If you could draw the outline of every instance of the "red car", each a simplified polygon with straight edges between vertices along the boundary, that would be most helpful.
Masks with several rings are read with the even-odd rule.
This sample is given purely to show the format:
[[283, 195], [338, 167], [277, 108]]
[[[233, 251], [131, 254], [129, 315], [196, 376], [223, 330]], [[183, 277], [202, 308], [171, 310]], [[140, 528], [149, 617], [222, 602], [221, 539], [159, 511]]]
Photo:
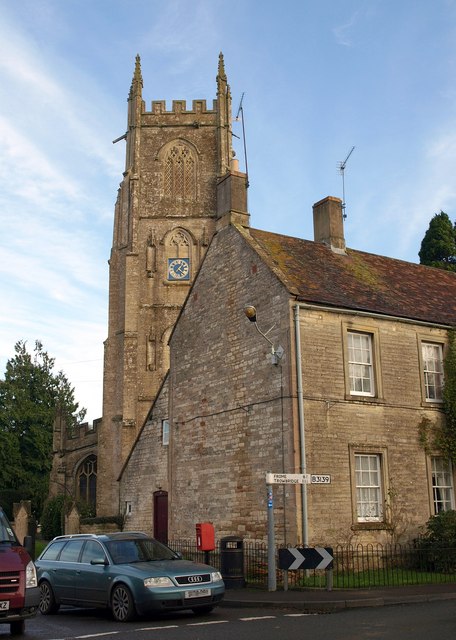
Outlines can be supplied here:
[[40, 592], [38, 586], [35, 566], [28, 552], [19, 542], [6, 516], [0, 506], [0, 624], [6, 623], [10, 625], [11, 634], [23, 634], [26, 619], [33, 616], [37, 613], [40, 599]]

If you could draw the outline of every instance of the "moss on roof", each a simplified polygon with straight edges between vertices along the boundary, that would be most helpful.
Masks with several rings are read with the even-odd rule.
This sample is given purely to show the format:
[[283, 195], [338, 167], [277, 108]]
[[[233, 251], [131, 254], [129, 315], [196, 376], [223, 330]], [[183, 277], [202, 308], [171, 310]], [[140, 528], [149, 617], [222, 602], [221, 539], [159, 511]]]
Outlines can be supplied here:
[[335, 253], [324, 244], [250, 228], [239, 230], [245, 238], [292, 294], [300, 301], [331, 306], [377, 313], [452, 326], [456, 326], [456, 274], [438, 269], [347, 248], [347, 255]]

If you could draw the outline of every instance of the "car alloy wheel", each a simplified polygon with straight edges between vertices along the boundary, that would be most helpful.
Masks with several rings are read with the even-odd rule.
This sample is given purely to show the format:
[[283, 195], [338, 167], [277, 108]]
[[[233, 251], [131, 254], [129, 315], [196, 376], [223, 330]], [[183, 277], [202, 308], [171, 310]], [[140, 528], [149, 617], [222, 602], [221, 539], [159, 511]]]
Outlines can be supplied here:
[[49, 582], [44, 580], [39, 584], [40, 590], [40, 596], [39, 609], [42, 615], [48, 615], [58, 612], [59, 606], [56, 602], [52, 588]]
[[130, 590], [124, 584], [118, 584], [113, 590], [111, 598], [111, 609], [115, 620], [119, 622], [126, 622], [132, 619], [135, 613], [135, 610], [132, 596]]

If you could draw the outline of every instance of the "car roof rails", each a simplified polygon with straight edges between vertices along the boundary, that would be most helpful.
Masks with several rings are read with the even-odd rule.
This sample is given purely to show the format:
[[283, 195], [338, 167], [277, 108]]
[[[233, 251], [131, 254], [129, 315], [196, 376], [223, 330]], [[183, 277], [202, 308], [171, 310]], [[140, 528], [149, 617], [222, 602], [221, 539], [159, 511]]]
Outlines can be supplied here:
[[69, 539], [74, 538], [94, 538], [98, 537], [97, 534], [89, 533], [84, 533], [80, 534], [67, 534], [54, 537], [53, 540]]

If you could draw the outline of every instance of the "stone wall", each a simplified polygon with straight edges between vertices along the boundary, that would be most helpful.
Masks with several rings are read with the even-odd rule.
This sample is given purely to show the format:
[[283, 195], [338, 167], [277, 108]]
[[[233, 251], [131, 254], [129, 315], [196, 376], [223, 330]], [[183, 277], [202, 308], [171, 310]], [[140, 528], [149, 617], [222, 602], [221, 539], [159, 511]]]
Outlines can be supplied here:
[[[196, 522], [213, 522], [217, 537], [234, 534], [253, 539], [265, 539], [267, 513], [265, 475], [267, 471], [294, 472], [293, 438], [290, 431], [289, 320], [288, 294], [277, 279], [245, 242], [234, 227], [227, 227], [216, 234], [171, 340], [170, 396], [171, 400], [170, 483], [170, 532], [175, 537], [193, 538]], [[291, 541], [296, 538], [295, 491], [286, 489], [283, 510], [283, 491], [277, 491], [275, 511], [277, 522]], [[268, 338], [286, 348], [281, 367], [270, 363], [270, 345], [256, 331], [243, 312], [247, 304], [256, 304], [259, 324], [266, 330], [275, 325]]]
[[94, 420], [92, 424], [82, 423], [70, 432], [62, 416], [58, 415], [54, 423], [53, 436], [52, 466], [50, 475], [49, 490], [49, 498], [62, 494], [73, 500], [78, 500], [77, 471], [81, 464], [90, 456], [98, 454], [98, 428], [102, 419]]
[[[444, 419], [441, 404], [426, 402], [423, 397], [420, 352], [422, 339], [445, 343], [446, 331], [438, 329], [427, 329], [412, 323], [379, 318], [301, 309], [301, 334], [308, 473], [331, 473], [331, 484], [324, 486], [311, 485], [308, 489], [309, 523], [311, 538], [318, 543], [330, 540], [337, 542], [387, 542], [398, 537], [412, 539], [418, 535], [420, 527], [433, 515], [431, 480], [428, 470], [428, 459], [419, 442], [418, 426], [423, 416], [438, 424]], [[389, 511], [388, 526], [373, 523], [357, 524], [354, 509], [354, 451], [378, 453], [382, 455], [385, 503]], [[348, 329], [372, 332], [377, 345], [376, 383], [379, 394], [374, 397], [353, 397], [347, 394], [347, 372], [344, 336]]]
[[24, 538], [29, 535], [35, 535], [36, 531], [36, 523], [31, 514], [31, 501], [23, 500], [19, 503], [14, 503], [13, 508], [13, 514], [14, 522], [13, 527], [16, 535], [20, 543], [24, 544]]
[[[120, 483], [120, 507], [121, 513], [125, 514], [125, 530], [139, 530], [153, 535], [154, 510], [154, 491], [168, 491], [168, 446], [163, 444], [162, 435], [162, 421], [168, 418], [168, 384], [167, 379], [163, 385], [142, 429], [130, 456], [125, 464]], [[131, 512], [126, 514], [127, 504], [131, 508]]]
[[79, 533], [84, 534], [94, 534], [96, 535], [109, 533], [120, 532], [121, 528], [117, 524], [113, 523], [101, 523], [97, 524], [81, 524], [79, 528]]

